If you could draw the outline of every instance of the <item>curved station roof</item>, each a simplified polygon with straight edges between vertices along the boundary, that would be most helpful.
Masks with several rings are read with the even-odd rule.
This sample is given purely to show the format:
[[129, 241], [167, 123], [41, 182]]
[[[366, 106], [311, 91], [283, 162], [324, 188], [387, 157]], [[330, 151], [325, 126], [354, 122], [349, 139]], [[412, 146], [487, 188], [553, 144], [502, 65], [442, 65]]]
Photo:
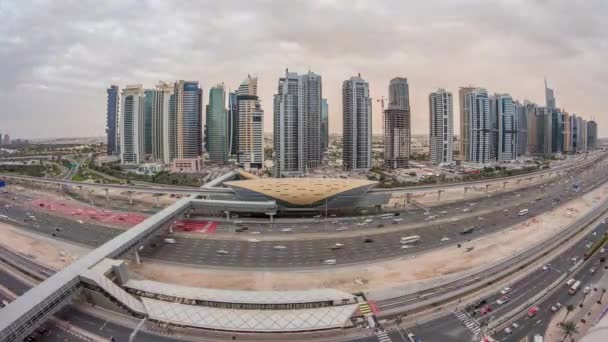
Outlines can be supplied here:
[[327, 199], [343, 195], [351, 197], [353, 201], [357, 201], [370, 189], [378, 183], [374, 181], [353, 179], [327, 178], [260, 178], [254, 179], [224, 182], [224, 184], [234, 190], [241, 199], [250, 198], [254, 197], [272, 199], [284, 204], [301, 207], [306, 206], [313, 206]]

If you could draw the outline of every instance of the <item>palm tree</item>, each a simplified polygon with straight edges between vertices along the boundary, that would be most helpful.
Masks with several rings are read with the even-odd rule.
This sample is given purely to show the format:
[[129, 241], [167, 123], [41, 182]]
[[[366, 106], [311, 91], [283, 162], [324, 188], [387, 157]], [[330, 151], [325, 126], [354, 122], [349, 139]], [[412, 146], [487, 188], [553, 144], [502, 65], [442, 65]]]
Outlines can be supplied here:
[[575, 322], [571, 321], [566, 321], [568, 322], [561, 322], [560, 324], [560, 328], [561, 328], [564, 335], [562, 342], [566, 340], [568, 336], [579, 333], [578, 332], [577, 327]]
[[603, 303], [601, 302], [603, 297], [606, 292], [606, 288], [602, 288], [602, 292], [600, 297], [597, 302], [599, 304]]
[[570, 304], [566, 306], [566, 315], [563, 320], [562, 323], [566, 320], [567, 316], [575, 309], [575, 306], [571, 304]]

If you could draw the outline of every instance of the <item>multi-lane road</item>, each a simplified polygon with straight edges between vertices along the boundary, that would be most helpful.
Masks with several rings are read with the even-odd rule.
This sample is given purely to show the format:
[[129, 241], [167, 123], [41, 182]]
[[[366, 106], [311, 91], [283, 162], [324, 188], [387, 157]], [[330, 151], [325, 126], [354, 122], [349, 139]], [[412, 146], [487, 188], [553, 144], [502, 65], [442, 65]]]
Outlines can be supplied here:
[[[540, 310], [532, 319], [526, 315], [513, 321], [508, 321], [509, 325], [516, 323], [519, 327], [511, 328], [513, 332], [508, 334], [501, 330], [492, 335], [502, 341], [519, 341], [527, 336], [531, 337], [537, 333], [543, 334], [553, 314], [550, 307], [560, 301], [563, 311], [568, 304], [579, 304], [582, 294], [582, 288], [586, 285], [595, 283], [605, 271], [599, 260], [602, 254], [598, 253], [589, 260], [576, 275], [571, 276], [573, 270], [578, 270], [578, 266], [588, 248], [589, 244], [598, 240], [604, 232], [608, 232], [608, 224], [599, 224], [581, 240], [521, 280], [506, 285], [512, 289], [505, 295], [498, 290], [491, 296], [479, 298], [477, 304], [482, 300], [487, 301], [479, 309], [490, 306], [492, 311], [484, 315], [470, 305], [464, 306], [457, 311], [427, 322], [417, 325], [411, 329], [416, 335], [427, 341], [470, 341], [479, 327], [491, 320], [497, 320], [519, 306], [524, 305], [532, 298], [546, 289], [558, 279], [567, 275], [566, 279], [573, 277], [582, 281], [583, 285], [578, 293], [574, 296], [568, 294], [566, 285], [538, 305]], [[509, 302], [498, 305], [497, 300], [506, 296]], [[593, 266], [598, 270], [593, 274], [588, 270]], [[575, 257], [577, 262], [572, 261]]]
[[[358, 221], [352, 221], [350, 231], [336, 231], [341, 224], [327, 224], [334, 227], [334, 232], [311, 239], [301, 239], [295, 234], [283, 241], [265, 241], [262, 236], [246, 233], [235, 233], [238, 238], [216, 239], [211, 235], [201, 238], [176, 237], [176, 244], [164, 244], [161, 237], [145, 246], [142, 255], [147, 258], [189, 264], [219, 267], [250, 268], [292, 268], [325, 267], [323, 261], [332, 259], [336, 260], [336, 264], [348, 264], [373, 261], [410, 255], [427, 250], [472, 240], [498, 231], [528, 218], [517, 214], [520, 209], [528, 208], [531, 215], [539, 214], [582, 193], [607, 179], [606, 162], [601, 162], [587, 172], [577, 176], [576, 181], [583, 189], [580, 193], [572, 190], [573, 181], [566, 177], [551, 182], [543, 186], [536, 186], [521, 190], [496, 194], [475, 203], [465, 203], [449, 204], [434, 208], [427, 213], [423, 210], [412, 211], [401, 216], [408, 225], [417, 225], [417, 227], [401, 231], [383, 232], [384, 228], [372, 228], [381, 223], [387, 227], [396, 227], [390, 221], [377, 218], [365, 226], [354, 228]], [[16, 221], [11, 223], [44, 234], [54, 234], [58, 238], [95, 248], [123, 231], [122, 230], [85, 222], [81, 224], [71, 219], [48, 214], [41, 211], [35, 211], [36, 221], [23, 222], [32, 209], [19, 205], [19, 194], [0, 194], [0, 204], [10, 204], [10, 208], [0, 208], [3, 213]], [[422, 242], [415, 247], [404, 249], [398, 240], [405, 235], [420, 235]], [[461, 234], [464, 229], [474, 227], [470, 234]], [[358, 230], [367, 234], [351, 234], [351, 230]], [[331, 249], [336, 243], [343, 244], [339, 249]], [[436, 216], [435, 220], [428, 220], [430, 216]], [[18, 197], [18, 201], [13, 201], [14, 196]]]

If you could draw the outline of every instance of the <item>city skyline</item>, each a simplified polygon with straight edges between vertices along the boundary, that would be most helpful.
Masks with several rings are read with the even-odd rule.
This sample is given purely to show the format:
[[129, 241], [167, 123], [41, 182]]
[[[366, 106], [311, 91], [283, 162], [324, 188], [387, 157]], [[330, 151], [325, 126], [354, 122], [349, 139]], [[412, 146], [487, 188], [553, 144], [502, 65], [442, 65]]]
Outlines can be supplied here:
[[[204, 90], [223, 81], [228, 91], [234, 91], [245, 73], [259, 76], [261, 105], [270, 108], [277, 79], [287, 67], [294, 70], [314, 70], [324, 77], [324, 97], [328, 99], [330, 133], [341, 132], [340, 86], [343, 79], [359, 72], [367, 77], [373, 99], [388, 95], [384, 84], [396, 74], [406, 76], [410, 83], [411, 109], [413, 121], [412, 134], [428, 132], [426, 98], [429, 92], [440, 87], [455, 93], [459, 86], [472, 85], [510, 94], [515, 99], [544, 103], [543, 77], [547, 76], [550, 87], [554, 89], [558, 107], [596, 119], [600, 126], [608, 124], [602, 114], [602, 94], [605, 89], [600, 65], [581, 62], [583, 57], [600, 60], [603, 53], [593, 42], [603, 25], [593, 20], [600, 2], [586, 2], [577, 8], [590, 15], [569, 18], [568, 2], [536, 3], [526, 4], [526, 12], [539, 17], [549, 15], [562, 17], [578, 35], [588, 35], [589, 39], [574, 43], [575, 37], [559, 28], [538, 27], [529, 23], [508, 32], [490, 21], [478, 23], [475, 15], [465, 14], [474, 4], [462, 1], [436, 6], [432, 4], [409, 4], [403, 19], [365, 2], [352, 6], [322, 2], [292, 4], [305, 20], [318, 15], [321, 27], [313, 28], [303, 25], [292, 33], [277, 29], [286, 19], [270, 15], [277, 9], [271, 4], [241, 4], [237, 9], [227, 4], [185, 6], [167, 17], [166, 9], [143, 4], [140, 12], [172, 26], [172, 30], [148, 27], [161, 43], [179, 36], [167, 49], [156, 49], [155, 42], [140, 40], [128, 56], [113, 47], [121, 45], [137, 20], [118, 20], [106, 14], [78, 17], [74, 25], [60, 24], [56, 29], [65, 39], [47, 39], [47, 33], [27, 30], [24, 25], [37, 27], [46, 21], [36, 13], [49, 11], [61, 18], [55, 7], [41, 4], [31, 9], [27, 4], [9, 5], [0, 14], [9, 24], [0, 33], [7, 43], [4, 52], [6, 81], [2, 99], [11, 111], [2, 116], [11, 135], [31, 138], [52, 136], [103, 135], [105, 124], [99, 104], [106, 101], [101, 90], [112, 84], [122, 86], [133, 83], [154, 84], [160, 80], [186, 79], [198, 81]], [[488, 2], [476, 7], [480, 14], [502, 13], [497, 23], [518, 19], [510, 16], [524, 5]], [[36, 57], [20, 58], [36, 41], [48, 40], [48, 45]], [[460, 46], [446, 43], [460, 40], [466, 33], [483, 29], [487, 34]], [[381, 120], [379, 103], [372, 104], [374, 134], [380, 134]], [[533, 43], [534, 49], [502, 49], [499, 56], [492, 47], [496, 43], [519, 46]], [[253, 40], [262, 49], [243, 61], [242, 51]], [[212, 13], [218, 21], [192, 20], [188, 12]], [[264, 131], [272, 132], [272, 113], [267, 109], [264, 119]], [[134, 4], [108, 5], [108, 11], [124, 12]], [[256, 28], [245, 34], [235, 28], [255, 22]], [[330, 33], [332, 44], [321, 44], [320, 34]], [[34, 102], [25, 100], [33, 90], [38, 93], [38, 100]], [[77, 100], [69, 105], [59, 100], [67, 95]], [[374, 42], [374, 49], [358, 48], [366, 42]], [[354, 18], [361, 19], [359, 27], [349, 23]], [[394, 40], [402, 41], [404, 47], [391, 46]], [[202, 33], [210, 31], [216, 33], [214, 40]], [[116, 27], [115, 31], [107, 32], [103, 27]], [[401, 23], [411, 22], [415, 30]], [[78, 10], [87, 4], [80, 4], [72, 10]], [[86, 117], [86, 125], [77, 122]], [[220, 43], [233, 38], [230, 44]], [[476, 63], [469, 62], [474, 54]], [[508, 33], [513, 39], [503, 39]], [[435, 42], [431, 37], [443, 37]], [[148, 58], [152, 50], [156, 57]], [[213, 68], [201, 67], [212, 63]]]

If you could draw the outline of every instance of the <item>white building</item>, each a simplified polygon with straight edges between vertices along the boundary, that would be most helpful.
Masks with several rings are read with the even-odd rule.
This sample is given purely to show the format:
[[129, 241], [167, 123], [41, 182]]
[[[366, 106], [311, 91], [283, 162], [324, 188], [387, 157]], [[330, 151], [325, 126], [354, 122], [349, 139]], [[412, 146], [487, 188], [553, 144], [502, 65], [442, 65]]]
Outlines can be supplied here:
[[171, 98], [174, 90], [174, 86], [161, 81], [152, 92], [152, 156], [154, 160], [168, 164], [171, 162], [170, 145], [174, 143], [176, 131], [173, 108], [171, 106]]
[[453, 127], [453, 94], [443, 89], [439, 89], [429, 95], [429, 126], [430, 130], [429, 135], [429, 160], [431, 164], [438, 165], [445, 165], [453, 163]]
[[285, 77], [280, 78], [277, 93], [274, 97], [274, 150], [275, 154], [274, 173], [276, 177], [302, 176], [306, 173], [307, 169], [319, 166], [322, 160], [321, 137], [321, 114], [322, 92], [321, 77], [311, 72], [301, 76], [296, 73], [291, 73], [286, 70]]
[[464, 161], [469, 162], [482, 164], [491, 163], [492, 140], [491, 127], [488, 92], [482, 88], [460, 88], [461, 106], [461, 122], [466, 123], [461, 127], [465, 132], [460, 134], [467, 138], [463, 142], [461, 153], [465, 157]]
[[371, 99], [369, 93], [369, 84], [359, 75], [343, 82], [343, 167], [346, 171], [355, 170], [369, 170], [372, 164], [371, 159], [372, 125], [372, 114]]
[[257, 77], [248, 76], [248, 78], [242, 82], [237, 91], [238, 115], [238, 149], [237, 153], [238, 163], [246, 169], [262, 169], [264, 160], [263, 139], [263, 111], [257, 93]]
[[137, 85], [128, 85], [122, 90], [121, 97], [121, 110], [122, 116], [120, 134], [120, 149], [121, 163], [127, 165], [138, 165], [143, 158], [143, 154], [144, 104], [145, 100], [144, 93], [141, 83]]

